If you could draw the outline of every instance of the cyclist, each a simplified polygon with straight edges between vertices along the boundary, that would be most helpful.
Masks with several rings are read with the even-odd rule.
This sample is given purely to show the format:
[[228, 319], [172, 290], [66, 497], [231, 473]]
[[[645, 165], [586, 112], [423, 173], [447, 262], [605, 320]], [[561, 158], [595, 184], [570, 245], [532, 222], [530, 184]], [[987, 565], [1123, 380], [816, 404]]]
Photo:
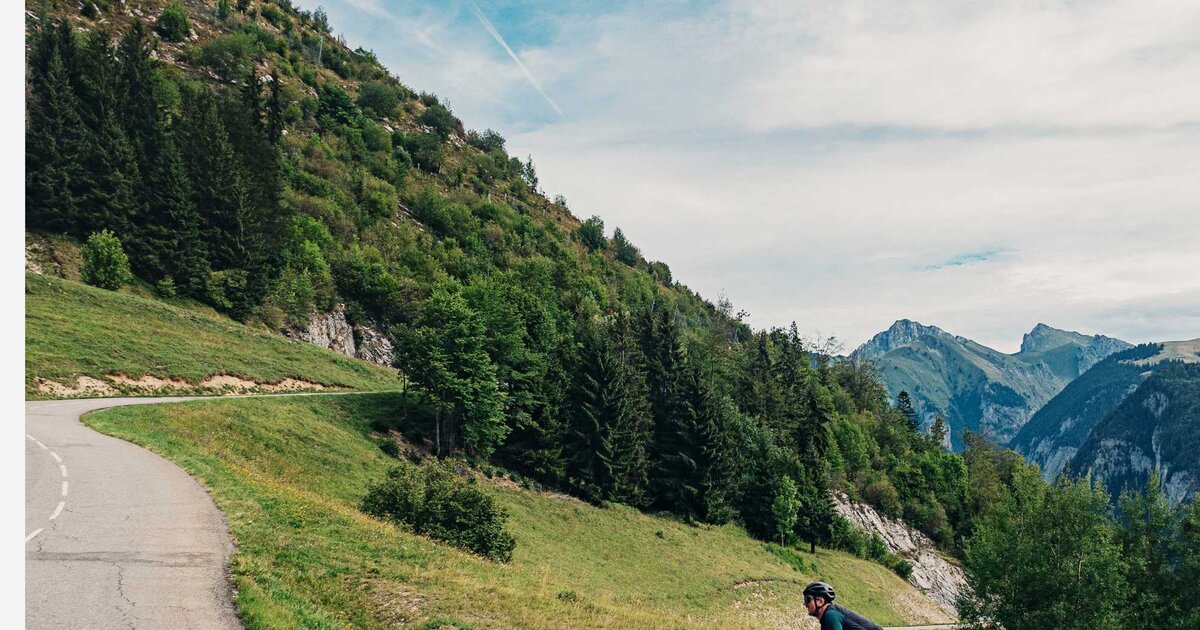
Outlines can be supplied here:
[[833, 602], [836, 596], [833, 586], [823, 582], [815, 582], [808, 585], [803, 591], [805, 608], [810, 616], [815, 617], [820, 621], [821, 630], [882, 630], [881, 627], [862, 616]]

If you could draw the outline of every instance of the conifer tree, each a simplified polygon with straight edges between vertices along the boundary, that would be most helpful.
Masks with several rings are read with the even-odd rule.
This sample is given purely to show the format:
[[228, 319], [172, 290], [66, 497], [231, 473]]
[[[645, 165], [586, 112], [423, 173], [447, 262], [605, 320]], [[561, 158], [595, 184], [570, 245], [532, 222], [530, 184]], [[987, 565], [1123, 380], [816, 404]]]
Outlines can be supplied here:
[[[35, 32], [31, 39], [30, 72], [31, 94], [28, 103], [28, 123], [26, 129], [26, 192], [27, 217], [30, 227], [53, 231], [75, 231], [79, 215], [76, 187], [81, 179], [80, 158], [85, 143], [84, 130], [78, 109], [78, 104], [64, 55], [73, 60], [73, 51], [60, 46], [59, 29], [46, 27]], [[73, 34], [68, 30], [66, 41], [73, 45]]]
[[907, 420], [913, 429], [919, 428], [919, 417], [914, 407], [910, 396], [907, 391], [903, 390], [898, 395], [896, 408]]
[[697, 483], [699, 441], [689, 422], [693, 413], [683, 395], [684, 357], [677, 325], [666, 309], [661, 307], [656, 310], [646, 310], [641, 319], [640, 344], [646, 359], [646, 381], [653, 424], [651, 494], [655, 503], [664, 508], [696, 513], [700, 492]]
[[570, 418], [564, 438], [568, 479], [584, 496], [592, 500], [612, 500], [639, 506], [643, 502], [647, 481], [646, 447], [649, 437], [650, 414], [639, 369], [640, 358], [626, 318], [620, 317], [609, 328], [585, 323], [581, 333], [582, 346], [568, 405]]

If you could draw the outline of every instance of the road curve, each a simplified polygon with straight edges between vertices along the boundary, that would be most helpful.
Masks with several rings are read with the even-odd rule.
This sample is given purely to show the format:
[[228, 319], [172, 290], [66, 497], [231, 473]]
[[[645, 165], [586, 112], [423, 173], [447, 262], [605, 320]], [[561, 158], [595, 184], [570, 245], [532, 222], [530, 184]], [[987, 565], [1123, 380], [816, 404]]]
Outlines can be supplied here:
[[186, 400], [181, 398], [140, 398], [26, 402], [25, 419], [26, 525], [25, 586], [26, 628], [241, 629], [234, 607], [228, 565], [234, 548], [224, 518], [202, 486], [183, 470], [161, 457], [132, 444], [97, 433], [79, 422], [80, 413], [106, 407]]

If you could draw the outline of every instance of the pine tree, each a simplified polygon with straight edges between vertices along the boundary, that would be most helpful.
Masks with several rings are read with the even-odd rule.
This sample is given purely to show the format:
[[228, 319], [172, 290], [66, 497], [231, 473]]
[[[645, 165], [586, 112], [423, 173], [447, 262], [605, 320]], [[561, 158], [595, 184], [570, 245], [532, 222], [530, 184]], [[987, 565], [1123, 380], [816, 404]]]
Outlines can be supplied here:
[[282, 108], [282, 102], [278, 72], [272, 69], [268, 102], [267, 131], [267, 136], [270, 143], [277, 146], [281, 140], [283, 127]]
[[64, 57], [73, 61], [74, 36], [67, 26], [66, 39], [71, 48], [60, 46], [59, 28], [46, 28], [37, 30], [31, 39], [30, 70], [31, 94], [28, 103], [28, 123], [26, 129], [26, 201], [29, 227], [52, 231], [74, 231], [80, 216], [76, 188], [81, 179], [80, 156], [85, 145], [84, 130], [78, 110], [79, 106]]
[[698, 504], [700, 496], [697, 477], [699, 440], [690, 424], [692, 412], [683, 396], [684, 359], [677, 325], [664, 307], [657, 310], [647, 310], [641, 319], [640, 344], [646, 359], [646, 380], [653, 423], [651, 493], [654, 503], [665, 509], [694, 514], [699, 513]]
[[910, 396], [907, 391], [903, 390], [898, 394], [896, 409], [906, 418], [913, 429], [919, 428], [919, 417], [914, 407]]
[[649, 437], [649, 411], [634, 352], [631, 335], [627, 335], [628, 325], [617, 322], [609, 329], [587, 323], [580, 332], [582, 345], [568, 406], [569, 420], [564, 438], [564, 449], [567, 454], [566, 466], [569, 483], [589, 500], [612, 500], [637, 505], [642, 503], [647, 482], [645, 445]]

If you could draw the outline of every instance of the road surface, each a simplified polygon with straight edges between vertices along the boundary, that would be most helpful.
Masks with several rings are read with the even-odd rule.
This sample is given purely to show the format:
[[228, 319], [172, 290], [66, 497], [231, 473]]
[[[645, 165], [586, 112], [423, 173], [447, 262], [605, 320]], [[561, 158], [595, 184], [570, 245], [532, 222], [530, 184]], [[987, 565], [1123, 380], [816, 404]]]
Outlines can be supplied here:
[[222, 514], [199, 483], [176, 465], [135, 445], [100, 434], [78, 423], [80, 413], [105, 407], [184, 400], [179, 398], [141, 398], [26, 402], [25, 428], [26, 628], [34, 629], [95, 628], [233, 629], [242, 627], [234, 611], [228, 564], [234, 547]]

